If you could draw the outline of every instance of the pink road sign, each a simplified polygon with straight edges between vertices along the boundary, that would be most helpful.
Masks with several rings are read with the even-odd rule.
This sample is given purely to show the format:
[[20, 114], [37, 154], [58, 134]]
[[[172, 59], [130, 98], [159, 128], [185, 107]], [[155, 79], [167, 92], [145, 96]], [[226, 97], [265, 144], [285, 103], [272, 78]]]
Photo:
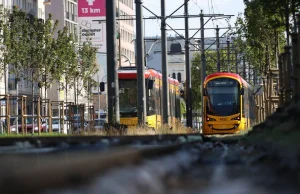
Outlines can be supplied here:
[[106, 0], [78, 0], [78, 16], [81, 17], [91, 17], [106, 16], [106, 4], [105, 6]]

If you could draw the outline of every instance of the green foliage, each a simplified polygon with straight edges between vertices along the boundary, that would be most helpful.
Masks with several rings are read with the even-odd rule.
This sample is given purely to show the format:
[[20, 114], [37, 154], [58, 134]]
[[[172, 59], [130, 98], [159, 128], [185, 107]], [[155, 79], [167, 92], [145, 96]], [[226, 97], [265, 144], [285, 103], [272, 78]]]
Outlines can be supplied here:
[[[284, 41], [285, 20], [284, 19], [284, 1], [263, 0], [244, 0], [245, 4], [245, 9], [244, 16], [240, 15], [237, 18], [236, 24], [237, 29], [232, 34], [236, 35], [234, 42], [239, 53], [243, 53], [247, 60], [251, 65], [257, 73], [261, 75], [265, 73], [268, 68], [274, 67], [277, 62], [276, 56], [277, 56], [279, 52], [283, 51]], [[269, 58], [270, 64], [267, 63], [267, 58]]]
[[[64, 79], [65, 83], [68, 85], [72, 84], [75, 76], [77, 75], [78, 58], [78, 54], [76, 52], [76, 48], [77, 46], [75, 40], [75, 36], [73, 33], [69, 33], [68, 29], [69, 28], [65, 27], [63, 29], [58, 31], [57, 34], [57, 38], [55, 42], [55, 57], [56, 55], [55, 65], [50, 70], [51, 75], [53, 80], [61, 81]], [[57, 71], [58, 68], [61, 71]]]
[[96, 62], [96, 56], [97, 48], [93, 47], [89, 37], [85, 40], [83, 42], [80, 35], [79, 40], [79, 48], [78, 52], [79, 58], [79, 65], [77, 74], [77, 78], [80, 78], [81, 82], [80, 87], [77, 88], [77, 90], [80, 94], [83, 89], [87, 92], [87, 96], [85, 97], [90, 97], [91, 89], [93, 87], [100, 85], [93, 79], [93, 75], [98, 71], [98, 66]]
[[185, 115], [186, 113], [186, 104], [184, 100], [184, 99], [181, 98], [180, 101], [180, 107], [181, 115]]
[[[96, 59], [96, 49], [92, 47], [91, 41], [87, 40], [82, 44], [78, 44], [77, 30], [70, 32], [67, 27], [57, 31], [58, 21], [53, 22], [51, 13], [45, 21], [32, 16], [14, 6], [10, 12], [1, 5], [0, 10], [0, 37], [3, 47], [0, 48], [4, 56], [0, 59], [2, 64], [1, 71], [5, 66], [9, 66], [10, 73], [14, 74], [19, 78], [27, 79], [34, 82], [39, 82], [39, 86], [49, 87], [51, 83], [65, 81], [67, 85], [73, 85], [80, 80], [82, 87], [79, 92], [84, 89], [90, 93], [90, 87], [95, 86], [95, 81], [91, 78], [97, 70]], [[42, 79], [42, 75], [47, 76], [47, 80]]]
[[86, 91], [90, 92], [90, 88], [96, 86], [97, 82], [96, 83], [92, 77], [98, 70], [96, 60], [96, 55], [97, 49], [93, 47], [92, 46], [91, 42], [87, 41], [86, 43], [85, 41], [79, 51], [80, 61], [81, 59], [80, 66], [80, 76], [83, 81], [83, 87]]
[[[202, 93], [201, 89], [201, 58], [199, 53], [196, 53], [192, 61], [191, 72], [192, 92], [193, 96], [192, 102], [192, 106], [194, 110], [200, 110], [201, 106]], [[216, 72], [217, 67], [216, 56], [216, 52], [212, 51], [207, 51], [206, 54], [206, 75]], [[223, 67], [226, 65], [222, 65]], [[226, 55], [222, 56], [223, 57]]]

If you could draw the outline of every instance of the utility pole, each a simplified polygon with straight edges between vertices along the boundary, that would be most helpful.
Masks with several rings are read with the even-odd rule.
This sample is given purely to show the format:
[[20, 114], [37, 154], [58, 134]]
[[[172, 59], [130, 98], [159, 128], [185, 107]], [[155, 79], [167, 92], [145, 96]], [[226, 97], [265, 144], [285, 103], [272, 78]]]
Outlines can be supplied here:
[[240, 73], [238, 71], [238, 54], [236, 50], [235, 52], [235, 56], [236, 66], [235, 64], [236, 74]]
[[251, 79], [251, 67], [249, 62], [248, 64], [248, 83], [250, 83]]
[[220, 47], [219, 34], [219, 30], [220, 30], [217, 24], [216, 31], [216, 38], [217, 52], [217, 71], [220, 72], [221, 71], [220, 68]]
[[107, 58], [107, 84], [108, 106], [108, 113], [107, 115], [108, 119], [108, 123], [112, 123], [114, 122], [119, 123], [120, 119], [119, 110], [119, 97], [118, 93], [119, 89], [118, 78], [118, 68], [116, 58], [116, 32], [115, 28], [116, 24], [116, 16], [115, 1], [106, 1], [106, 24], [107, 44]]
[[146, 116], [146, 105], [145, 96], [146, 98], [145, 89], [145, 74], [144, 72], [145, 68], [145, 64], [144, 59], [145, 61], [144, 52], [144, 46], [143, 25], [143, 21], [142, 4], [142, 0], [135, 0], [136, 8], [136, 36], [137, 56], [137, 93], [138, 91], [137, 97], [138, 97], [137, 101], [138, 105], [138, 111], [137, 109], [138, 115], [138, 124], [143, 126], [144, 124], [145, 126]]
[[[206, 61], [205, 56], [204, 39], [204, 15], [202, 9], [201, 11], [200, 18], [201, 36], [201, 76], [200, 74], [201, 78], [202, 91], [203, 91], [204, 85], [204, 80], [206, 76]], [[201, 108], [202, 116], [202, 126], [204, 126], [204, 124], [205, 118], [203, 118], [204, 112], [204, 97], [202, 94], [202, 100], [201, 98], [202, 104]]]
[[243, 56], [243, 79], [247, 80], [246, 79], [246, 69], [245, 56]]
[[283, 105], [284, 101], [284, 92], [283, 94], [284, 88], [284, 76], [285, 72], [284, 74], [283, 58], [284, 53], [283, 53], [279, 55], [278, 58], [279, 62], [278, 60], [279, 77], [279, 105]]
[[[122, 66], [121, 61], [121, 21], [122, 20], [118, 21], [118, 46], [119, 62], [119, 67], [120, 67]], [[118, 17], [120, 20], [120, 0], [118, 0]]]
[[100, 100], [101, 102], [100, 89], [100, 84], [99, 73], [97, 76], [97, 81], [99, 85], [98, 86], [98, 119], [100, 119], [100, 113], [101, 105]]
[[228, 36], [227, 38], [227, 61], [228, 65], [227, 63], [228, 67], [227, 65], [227, 71], [230, 72], [230, 41]]
[[293, 68], [293, 78], [294, 76], [293, 83], [293, 96], [296, 102], [298, 101], [300, 94], [300, 88], [298, 84], [299, 76], [299, 70], [298, 66], [299, 66], [298, 47], [298, 42], [299, 42], [297, 38], [297, 33], [293, 32], [295, 33], [292, 33], [292, 50]]
[[188, 5], [188, 0], [185, 0], [184, 8], [185, 20], [185, 54], [186, 72], [186, 121], [187, 127], [193, 127], [193, 123], [192, 118], [193, 120], [192, 109], [192, 95], [191, 84], [190, 61], [189, 62], [190, 54], [189, 56], [190, 49], [189, 32], [189, 28]]
[[290, 0], [284, 0], [286, 1], [285, 6], [285, 24], [286, 32], [287, 42], [287, 46], [291, 45], [290, 44], [290, 39], [289, 35], [290, 37], [289, 29], [290, 25], [289, 27], [289, 4]]
[[169, 110], [168, 102], [169, 98], [168, 85], [168, 73], [167, 54], [167, 49], [166, 30], [166, 24], [165, 5], [165, 0], [161, 0], [161, 40], [162, 60], [162, 75], [163, 83], [162, 81], [163, 89], [163, 94], [162, 103], [163, 111], [162, 109], [163, 117], [163, 122], [164, 124], [168, 124]]

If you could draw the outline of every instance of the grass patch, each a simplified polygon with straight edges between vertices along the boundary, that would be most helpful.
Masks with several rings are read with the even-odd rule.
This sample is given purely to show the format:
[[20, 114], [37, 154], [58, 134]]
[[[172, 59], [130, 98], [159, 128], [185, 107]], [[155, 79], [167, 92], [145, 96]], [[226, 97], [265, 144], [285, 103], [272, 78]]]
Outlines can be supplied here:
[[57, 133], [42, 133], [39, 135], [38, 133], [34, 133], [34, 134], [29, 133], [22, 135], [24, 134], [9, 134], [3, 133], [5, 134], [0, 134], [0, 139], [3, 138], [16, 138], [20, 137], [18, 138], [25, 137], [53, 137], [64, 136], [68, 136], [67, 134]]
[[50, 137], [71, 136], [115, 136], [136, 135], [154, 135], [175, 134], [187, 134], [196, 133], [196, 131], [190, 128], [188, 128], [184, 126], [179, 122], [180, 123], [177, 123], [173, 126], [168, 125], [164, 125], [159, 129], [154, 129], [146, 126], [130, 127], [126, 130], [113, 128], [114, 127], [109, 127], [108, 129], [94, 130], [93, 129], [82, 131], [76, 131], [71, 134], [55, 133], [41, 133], [40, 135], [37, 133], [32, 134], [30, 133], [24, 135], [22, 134], [0, 134], [0, 138], [7, 138], [28, 137]]

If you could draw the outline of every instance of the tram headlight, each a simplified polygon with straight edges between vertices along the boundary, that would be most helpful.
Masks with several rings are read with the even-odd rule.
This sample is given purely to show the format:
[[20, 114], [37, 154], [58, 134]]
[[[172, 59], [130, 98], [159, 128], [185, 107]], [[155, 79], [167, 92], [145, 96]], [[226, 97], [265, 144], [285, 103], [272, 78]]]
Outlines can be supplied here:
[[240, 120], [240, 119], [239, 115], [238, 117], [233, 118], [230, 120]]
[[216, 119], [207, 117], [207, 121], [216, 121]]

